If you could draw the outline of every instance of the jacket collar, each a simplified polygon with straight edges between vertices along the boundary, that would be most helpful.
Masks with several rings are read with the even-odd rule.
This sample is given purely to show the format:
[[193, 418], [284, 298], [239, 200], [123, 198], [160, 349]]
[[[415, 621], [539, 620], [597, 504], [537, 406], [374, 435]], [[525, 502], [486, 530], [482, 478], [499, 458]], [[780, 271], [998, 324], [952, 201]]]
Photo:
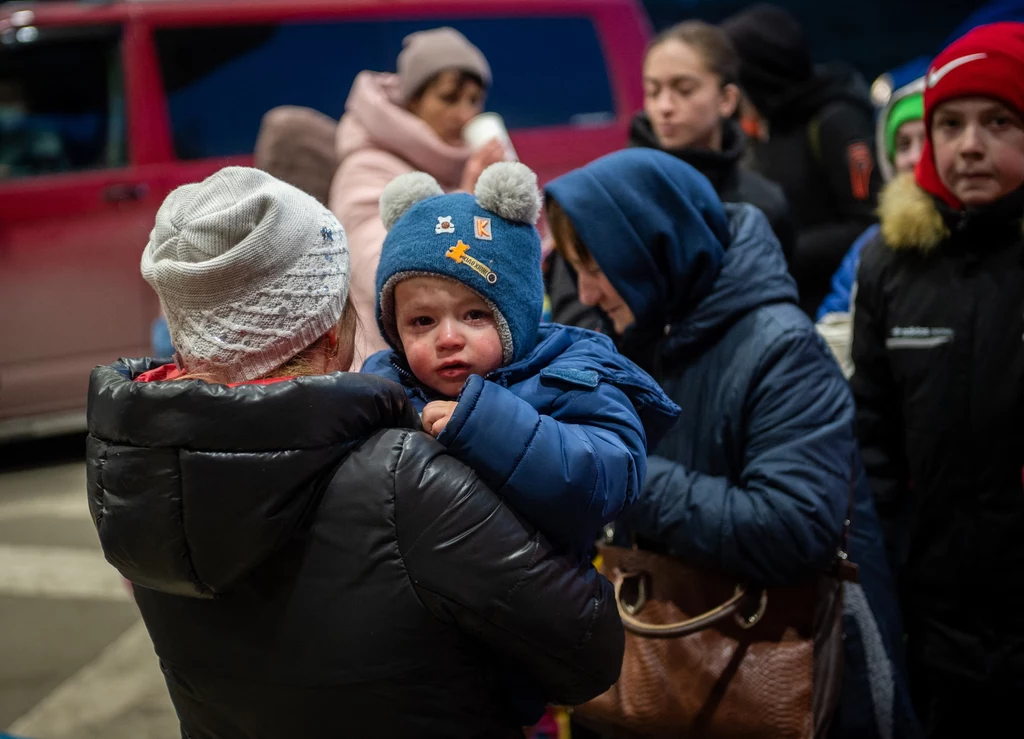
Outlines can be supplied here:
[[232, 387], [195, 380], [168, 382], [135, 382], [138, 376], [159, 366], [151, 360], [125, 360], [94, 370], [90, 380], [89, 426], [91, 434], [108, 441], [146, 447], [183, 448], [201, 451], [263, 452], [329, 445], [364, 437], [382, 427], [417, 427], [414, 413], [401, 386], [378, 377], [349, 373], [302, 377], [266, 385], [247, 384]]
[[883, 238], [889, 247], [896, 250], [912, 250], [927, 254], [946, 241], [958, 242], [968, 238], [975, 247], [985, 240], [999, 240], [1021, 235], [1024, 230], [1024, 188], [1012, 193], [989, 205], [980, 208], [954, 209], [928, 193], [917, 184], [913, 174], [906, 173], [897, 177], [885, 187], [880, 196], [878, 210]]
[[150, 360], [123, 360], [111, 366], [97, 368], [91, 375], [88, 412], [91, 509], [108, 559], [129, 579], [146, 587], [180, 595], [207, 596], [226, 591], [286, 543], [316, 509], [334, 471], [353, 448], [377, 430], [390, 427], [418, 428], [418, 420], [401, 387], [376, 376], [345, 373], [286, 380], [267, 385], [223, 386], [198, 381], [136, 382], [138, 375], [154, 368]]
[[659, 149], [680, 159], [689, 164], [710, 180], [716, 191], [720, 192], [736, 177], [739, 163], [746, 150], [746, 138], [737, 122], [729, 119], [722, 123], [722, 151], [686, 147], [675, 149], [663, 149], [654, 133], [652, 125], [647, 115], [642, 112], [636, 115], [632, 121], [629, 140], [630, 146]]

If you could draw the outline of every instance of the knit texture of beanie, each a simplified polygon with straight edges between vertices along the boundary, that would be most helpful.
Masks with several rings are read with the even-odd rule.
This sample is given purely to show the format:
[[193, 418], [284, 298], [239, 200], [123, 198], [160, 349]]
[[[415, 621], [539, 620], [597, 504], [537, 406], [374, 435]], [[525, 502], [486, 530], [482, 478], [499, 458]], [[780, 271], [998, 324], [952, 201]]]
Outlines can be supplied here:
[[294, 357], [329, 331], [341, 317], [349, 291], [349, 254], [344, 233], [335, 216], [314, 198], [258, 169], [228, 166], [200, 183], [184, 185], [171, 192], [160, 208], [141, 262], [141, 273], [158, 294], [181, 369], [186, 372], [210, 372], [231, 382], [244, 382], [261, 377]]
[[763, 116], [771, 121], [777, 113], [779, 101], [788, 97], [792, 88], [811, 79], [814, 73], [811, 55], [802, 27], [794, 17], [782, 8], [769, 4], [756, 4], [722, 21], [720, 26], [733, 43], [741, 59], [739, 84], [750, 100]]
[[412, 33], [403, 40], [403, 49], [397, 60], [397, 73], [400, 81], [401, 101], [405, 104], [422, 89], [423, 85], [440, 72], [450, 69], [473, 74], [480, 78], [485, 89], [490, 87], [492, 80], [490, 67], [482, 52], [462, 34], [449, 26]]

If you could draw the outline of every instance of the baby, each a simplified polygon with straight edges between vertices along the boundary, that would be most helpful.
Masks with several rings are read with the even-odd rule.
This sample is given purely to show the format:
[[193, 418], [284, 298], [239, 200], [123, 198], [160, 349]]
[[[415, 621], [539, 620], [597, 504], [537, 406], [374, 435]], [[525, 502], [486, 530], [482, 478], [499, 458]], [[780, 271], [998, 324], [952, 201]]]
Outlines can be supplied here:
[[474, 193], [445, 194], [429, 174], [415, 173], [400, 176], [387, 186], [381, 198], [381, 212], [387, 232], [377, 273], [377, 321], [393, 350], [371, 356], [362, 369], [400, 382], [421, 411], [424, 429], [480, 474], [485, 482], [556, 544], [578, 554], [587, 554], [600, 530], [638, 496], [645, 473], [647, 452], [680, 413], [652, 378], [617, 352], [610, 338], [587, 330], [540, 323], [543, 304], [540, 237], [535, 226], [541, 203], [535, 174], [521, 163], [497, 163], [483, 172]]

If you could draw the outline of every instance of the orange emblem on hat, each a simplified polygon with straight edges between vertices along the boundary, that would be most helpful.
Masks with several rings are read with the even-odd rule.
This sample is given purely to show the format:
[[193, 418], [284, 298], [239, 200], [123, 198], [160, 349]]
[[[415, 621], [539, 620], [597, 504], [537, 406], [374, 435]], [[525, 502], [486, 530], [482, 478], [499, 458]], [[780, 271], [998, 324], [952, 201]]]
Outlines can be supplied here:
[[445, 256], [453, 260], [458, 263], [462, 263], [466, 253], [470, 246], [459, 240], [457, 244], [448, 249]]
[[464, 264], [472, 269], [485, 279], [490, 284], [495, 284], [498, 279], [498, 275], [494, 272], [485, 264], [470, 256], [466, 253], [471, 247], [460, 240], [459, 240], [456, 245], [449, 248], [444, 255], [459, 264]]
[[476, 216], [474, 217], [475, 237], [480, 240], [492, 241], [491, 228], [491, 218]]

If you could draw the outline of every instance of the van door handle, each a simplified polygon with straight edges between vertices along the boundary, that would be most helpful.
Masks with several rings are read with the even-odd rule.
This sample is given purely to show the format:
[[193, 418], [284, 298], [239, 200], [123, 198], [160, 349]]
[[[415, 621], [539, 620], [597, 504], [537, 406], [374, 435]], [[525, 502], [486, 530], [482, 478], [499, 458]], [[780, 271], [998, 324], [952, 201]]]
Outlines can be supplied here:
[[142, 200], [148, 193], [149, 189], [146, 184], [136, 184], [122, 183], [109, 186], [103, 192], [103, 198], [106, 202], [113, 203]]

